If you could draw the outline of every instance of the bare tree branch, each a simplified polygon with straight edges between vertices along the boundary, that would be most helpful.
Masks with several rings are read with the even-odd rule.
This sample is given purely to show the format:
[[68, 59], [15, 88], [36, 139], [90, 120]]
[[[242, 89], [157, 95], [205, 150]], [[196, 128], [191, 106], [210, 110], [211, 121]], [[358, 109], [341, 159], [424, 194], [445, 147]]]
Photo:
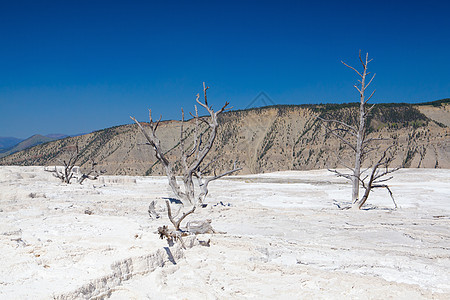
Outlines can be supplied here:
[[78, 179], [78, 183], [81, 184], [87, 179], [92, 180], [97, 180], [100, 175], [105, 173], [107, 171], [103, 170], [97, 171], [96, 168], [97, 164], [98, 165], [92, 157], [91, 162], [91, 168], [86, 172], [82, 173], [80, 177]]
[[342, 142], [355, 151], [356, 150], [355, 146], [350, 143], [350, 141], [349, 141], [340, 135], [334, 132], [335, 130], [336, 129], [332, 129], [323, 123], [322, 122], [322, 126], [324, 126], [326, 128], [327, 132], [332, 134], [334, 136], [340, 139]]
[[[367, 89], [372, 82], [376, 74], [376, 72], [371, 78], [369, 82], [365, 87]], [[366, 74], [366, 75], [370, 74], [370, 72]]]
[[353, 67], [346, 64], [346, 63], [342, 61], [340, 62], [349, 68], [353, 70], [362, 78], [363, 76], [358, 72], [360, 71], [358, 71]]
[[317, 116], [318, 119], [324, 122], [336, 123], [345, 127], [351, 130], [356, 133], [357, 132], [357, 128], [346, 123], [338, 120], [332, 119], [325, 119], [319, 116]]
[[[385, 149], [383, 153], [377, 162], [373, 165], [371, 173], [367, 182], [366, 183], [366, 178], [362, 179], [360, 177], [358, 178], [362, 185], [365, 190], [365, 192], [361, 200], [357, 199], [357, 200], [354, 204], [358, 210], [364, 205], [368, 198], [371, 191], [375, 188], [386, 188], [389, 192], [392, 199], [395, 205], [395, 208], [397, 208], [397, 204], [396, 204], [391, 191], [388, 185], [379, 183], [385, 182], [393, 178], [392, 176], [383, 179], [379, 179], [398, 170], [398, 168], [389, 169], [389, 165], [393, 158], [391, 153], [388, 157], [389, 151], [393, 148], [394, 144]], [[384, 167], [383, 171], [378, 170], [380, 167]]]
[[371, 99], [374, 94], [376, 90], [373, 90], [369, 97], [365, 100], [365, 104], [366, 103]]

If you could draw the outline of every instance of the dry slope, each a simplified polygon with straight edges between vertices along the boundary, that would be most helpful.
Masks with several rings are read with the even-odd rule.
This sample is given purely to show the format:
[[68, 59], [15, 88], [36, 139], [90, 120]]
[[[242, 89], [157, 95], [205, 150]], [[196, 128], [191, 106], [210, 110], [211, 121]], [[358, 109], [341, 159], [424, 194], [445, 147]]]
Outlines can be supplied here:
[[[338, 156], [350, 155], [337, 140], [327, 135], [315, 117], [320, 114], [351, 121], [355, 108], [353, 104], [326, 105], [276, 106], [224, 113], [221, 117], [221, 127], [213, 150], [209, 157], [220, 155], [215, 167], [217, 172], [229, 168], [235, 160], [243, 169], [241, 173], [259, 173], [283, 170], [305, 170], [339, 166]], [[450, 103], [448, 99], [420, 105], [398, 104], [378, 104], [374, 110], [368, 134], [392, 138], [398, 140], [396, 165], [407, 167], [450, 168], [450, 131], [448, 126], [450, 122]], [[108, 174], [127, 175], [162, 174], [162, 169], [141, 134], [134, 125], [123, 125], [97, 131], [86, 135], [59, 140], [34, 147], [0, 159], [0, 165], [49, 165], [57, 163], [57, 158], [64, 157], [65, 147], [78, 143], [82, 152], [80, 166], [88, 164], [91, 157], [100, 163], [100, 167], [107, 170]], [[160, 124], [158, 132], [168, 156], [173, 159], [177, 156], [180, 125], [180, 121], [165, 121]], [[188, 135], [192, 133], [192, 122], [185, 127]], [[176, 170], [181, 165], [178, 160], [173, 166]]]

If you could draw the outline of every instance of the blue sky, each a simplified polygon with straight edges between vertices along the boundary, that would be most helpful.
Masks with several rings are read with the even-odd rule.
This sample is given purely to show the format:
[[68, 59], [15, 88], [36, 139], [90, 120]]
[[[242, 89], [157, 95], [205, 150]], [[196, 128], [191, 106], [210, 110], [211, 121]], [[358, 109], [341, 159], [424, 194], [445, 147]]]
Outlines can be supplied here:
[[341, 64], [340, 59], [356, 67], [359, 48], [375, 59], [368, 67], [377, 74], [373, 84], [377, 91], [372, 102], [424, 102], [450, 97], [450, 40], [449, 1], [180, 1], [6, 1], [0, 0], [0, 136], [28, 137], [36, 133], [45, 134], [54, 133], [77, 134], [128, 123], [130, 114], [143, 121], [147, 120], [147, 109], [151, 107], [156, 115], [162, 114], [164, 119], [180, 119], [180, 106], [187, 110], [192, 108], [196, 93], [200, 92], [204, 80], [210, 87], [209, 100], [217, 108], [227, 100], [237, 109], [245, 108], [262, 90], [277, 104], [294, 104], [356, 101], [358, 96], [352, 86], [356, 81], [355, 74]]

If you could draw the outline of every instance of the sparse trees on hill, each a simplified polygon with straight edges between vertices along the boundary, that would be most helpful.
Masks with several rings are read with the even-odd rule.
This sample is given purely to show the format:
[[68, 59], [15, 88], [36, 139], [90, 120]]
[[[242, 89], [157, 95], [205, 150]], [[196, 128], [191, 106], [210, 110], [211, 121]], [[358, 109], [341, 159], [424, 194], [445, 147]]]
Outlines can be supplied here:
[[[343, 173], [336, 170], [329, 170], [334, 172], [340, 177], [346, 178], [352, 182], [352, 209], [360, 209], [365, 204], [372, 189], [377, 188], [386, 188], [390, 195], [396, 206], [392, 193], [386, 182], [393, 177], [388, 176], [399, 168], [390, 169], [389, 166], [393, 159], [394, 155], [393, 145], [387, 148], [381, 154], [380, 159], [366, 169], [362, 169], [366, 157], [371, 152], [381, 150], [376, 141], [387, 140], [386, 138], [367, 138], [368, 118], [375, 105], [368, 106], [368, 102], [374, 94], [374, 89], [367, 98], [366, 91], [374, 79], [375, 75], [369, 76], [368, 65], [372, 60], [368, 58], [368, 52], [363, 60], [360, 50], [359, 58], [362, 68], [361, 72], [342, 61], [344, 65], [356, 72], [359, 77], [358, 84], [353, 85], [358, 91], [360, 98], [359, 112], [356, 124], [349, 124], [340, 120], [318, 117], [322, 122], [328, 133], [339, 139], [339, 141], [351, 149], [354, 154], [354, 163], [350, 164], [340, 161], [343, 166], [350, 170], [350, 173]], [[360, 185], [365, 190], [364, 195], [360, 198]]]
[[[157, 159], [162, 163], [169, 182], [169, 185], [177, 199], [165, 201], [169, 220], [173, 225], [176, 231], [169, 231], [167, 226], [159, 228], [159, 233], [169, 239], [174, 239], [179, 238], [182, 233], [181, 227], [181, 222], [203, 204], [208, 192], [208, 184], [212, 181], [233, 173], [241, 169], [234, 165], [233, 169], [218, 175], [207, 176], [211, 173], [211, 167], [216, 159], [205, 162], [206, 157], [213, 146], [216, 137], [219, 124], [218, 121], [218, 115], [227, 110], [228, 102], [218, 111], [214, 111], [208, 103], [207, 94], [208, 87], [203, 82], [203, 88], [204, 100], [200, 102], [200, 95], [197, 93], [196, 102], [208, 112], [208, 116], [199, 118], [197, 106], [195, 105], [195, 115], [191, 114], [194, 119], [195, 124], [193, 136], [187, 137], [184, 128], [185, 121], [183, 108], [182, 115], [179, 144], [181, 153], [180, 153], [182, 165], [182, 179], [183, 189], [178, 181], [172, 164], [167, 157], [156, 134], [161, 118], [155, 123], [152, 118], [150, 109], [149, 114], [150, 123], [147, 124], [141, 123], [133, 117], [130, 117], [138, 126], [155, 153]], [[195, 188], [194, 177], [198, 183], [198, 189]], [[178, 206], [177, 212], [174, 214], [174, 206]], [[149, 127], [147, 131], [145, 127]]]

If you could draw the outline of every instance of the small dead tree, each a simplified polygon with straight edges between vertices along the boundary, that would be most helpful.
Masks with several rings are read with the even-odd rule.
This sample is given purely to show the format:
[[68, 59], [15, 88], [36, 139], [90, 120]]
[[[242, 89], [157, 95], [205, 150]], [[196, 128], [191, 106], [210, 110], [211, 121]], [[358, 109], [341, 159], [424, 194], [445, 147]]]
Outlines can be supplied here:
[[[360, 209], [365, 203], [370, 193], [373, 188], [386, 188], [388, 191], [396, 207], [397, 207], [390, 189], [385, 182], [393, 177], [384, 177], [399, 169], [389, 169], [389, 165], [393, 159], [394, 152], [392, 151], [393, 145], [390, 146], [383, 151], [381, 158], [370, 167], [362, 171], [362, 166], [368, 154], [374, 151], [379, 151], [380, 147], [376, 145], [376, 141], [388, 140], [384, 138], [367, 138], [368, 117], [375, 106], [375, 104], [367, 106], [368, 102], [374, 94], [375, 90], [370, 93], [369, 97], [366, 97], [366, 91], [374, 79], [375, 75], [369, 76], [368, 65], [373, 59], [368, 60], [368, 52], [363, 60], [360, 50], [359, 58], [362, 68], [362, 72], [342, 61], [343, 64], [357, 73], [360, 78], [354, 86], [358, 91], [360, 98], [359, 113], [356, 124], [348, 124], [340, 120], [318, 117], [321, 121], [327, 132], [337, 138], [354, 152], [354, 165], [350, 166], [344, 162], [340, 161], [346, 168], [350, 170], [350, 174], [342, 173], [336, 170], [329, 170], [335, 173], [340, 177], [346, 178], [352, 182], [352, 209]], [[359, 198], [360, 184], [365, 190], [363, 197]], [[363, 175], [370, 170], [370, 175]]]
[[[66, 159], [58, 159], [57, 161], [61, 163], [63, 166], [62, 170], [55, 166], [54, 168], [46, 167], [44, 171], [52, 172], [54, 176], [62, 181], [63, 183], [70, 184], [72, 179], [76, 178], [78, 183], [81, 184], [83, 183], [85, 179], [96, 180], [100, 175], [105, 173], [107, 171], [97, 171], [95, 166], [99, 165], [92, 158], [90, 168], [87, 172], [83, 173], [78, 177], [75, 173], [79, 173], [79, 169], [76, 165], [81, 155], [78, 144], [66, 147], [65, 151], [67, 155]], [[76, 168], [77, 172], [74, 172]]]
[[[149, 110], [149, 131], [144, 128], [144, 124], [141, 123], [133, 117], [130, 117], [138, 126], [146, 138], [147, 142], [153, 149], [158, 160], [162, 163], [172, 191], [181, 203], [181, 207], [175, 215], [173, 212], [172, 206], [169, 200], [165, 201], [167, 209], [168, 218], [175, 228], [175, 232], [168, 231], [167, 225], [159, 229], [160, 235], [166, 237], [171, 240], [180, 238], [181, 231], [180, 227], [181, 223], [186, 217], [195, 212], [196, 209], [203, 204], [208, 192], [208, 185], [210, 182], [240, 170], [235, 164], [232, 170], [227, 171], [219, 175], [207, 176], [210, 172], [210, 168], [217, 158], [205, 164], [205, 159], [212, 148], [217, 134], [218, 126], [218, 115], [227, 110], [228, 102], [218, 111], [214, 111], [208, 103], [207, 94], [208, 87], [203, 83], [204, 102], [200, 102], [200, 94], [196, 95], [196, 102], [208, 112], [208, 117], [199, 117], [197, 107], [195, 104], [195, 115], [191, 114], [194, 119], [195, 124], [192, 145], [185, 147], [186, 140], [184, 126], [185, 121], [183, 108], [182, 115], [180, 135], [180, 143], [181, 159], [183, 170], [182, 181], [184, 188], [182, 189], [176, 177], [172, 164], [167, 158], [161, 146], [161, 143], [156, 134], [161, 118], [155, 122], [152, 120], [151, 110]], [[201, 124], [205, 124], [209, 130], [209, 136], [201, 128]], [[198, 182], [198, 191], [196, 192], [194, 182], [194, 177]], [[204, 140], [206, 134], [207, 141]]]
[[63, 164], [63, 170], [59, 170], [56, 165], [54, 169], [48, 168], [48, 167], [44, 169], [49, 172], [52, 172], [55, 177], [59, 179], [64, 183], [69, 184], [73, 176], [74, 175], [73, 170], [80, 156], [79, 148], [78, 143], [75, 145], [66, 147], [65, 150], [66, 154], [68, 154], [68, 158], [64, 159], [58, 159], [59, 162]]
[[87, 179], [91, 180], [95, 180], [99, 178], [98, 177], [106, 172], [105, 170], [96, 170], [96, 166], [99, 164], [93, 159], [91, 159], [90, 169], [86, 172], [81, 174], [81, 175], [78, 179], [78, 183], [81, 184]]

